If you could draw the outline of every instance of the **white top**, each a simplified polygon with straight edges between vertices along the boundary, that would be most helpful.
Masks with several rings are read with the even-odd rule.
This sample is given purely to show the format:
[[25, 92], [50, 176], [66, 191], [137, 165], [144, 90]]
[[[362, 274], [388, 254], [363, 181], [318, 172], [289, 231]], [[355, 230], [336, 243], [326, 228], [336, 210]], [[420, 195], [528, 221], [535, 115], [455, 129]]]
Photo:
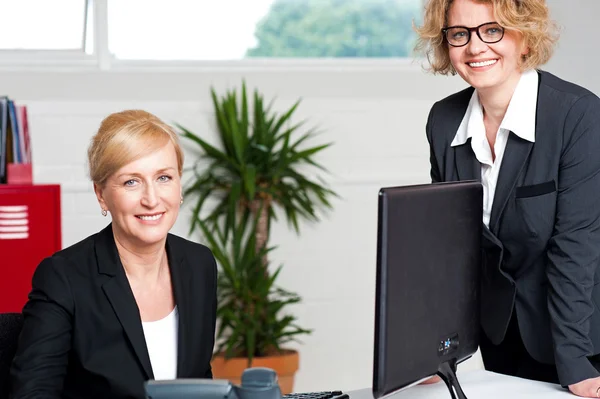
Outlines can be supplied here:
[[483, 110], [476, 90], [474, 91], [463, 119], [451, 144], [452, 147], [465, 144], [470, 137], [474, 154], [481, 165], [481, 175], [483, 190], [483, 221], [488, 228], [499, 172], [509, 135], [511, 131], [524, 140], [535, 142], [535, 127], [539, 76], [535, 70], [530, 70], [523, 73], [516, 87], [504, 117], [498, 130], [494, 146], [495, 160], [492, 160], [492, 154], [486, 134], [483, 116]]
[[163, 319], [151, 322], [142, 322], [143, 329], [147, 347], [155, 380], [160, 380], [175, 379], [177, 374], [177, 359], [178, 337], [178, 311], [176, 305], [172, 312]]

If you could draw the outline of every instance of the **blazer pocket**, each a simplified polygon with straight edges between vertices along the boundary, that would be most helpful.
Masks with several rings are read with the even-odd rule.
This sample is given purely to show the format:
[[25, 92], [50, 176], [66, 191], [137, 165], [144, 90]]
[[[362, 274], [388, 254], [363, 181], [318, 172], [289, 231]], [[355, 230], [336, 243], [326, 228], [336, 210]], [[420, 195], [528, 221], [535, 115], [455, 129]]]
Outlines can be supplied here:
[[517, 187], [518, 192], [515, 193], [515, 204], [520, 220], [520, 224], [524, 226], [529, 236], [535, 238], [537, 244], [547, 246], [547, 240], [551, 237], [554, 227], [556, 212], [557, 191], [556, 186], [554, 181], [544, 183], [528, 186]]
[[516, 198], [523, 198], [539, 196], [546, 194], [551, 193], [556, 191], [556, 184], [554, 180], [538, 184], [517, 187], [515, 195]]

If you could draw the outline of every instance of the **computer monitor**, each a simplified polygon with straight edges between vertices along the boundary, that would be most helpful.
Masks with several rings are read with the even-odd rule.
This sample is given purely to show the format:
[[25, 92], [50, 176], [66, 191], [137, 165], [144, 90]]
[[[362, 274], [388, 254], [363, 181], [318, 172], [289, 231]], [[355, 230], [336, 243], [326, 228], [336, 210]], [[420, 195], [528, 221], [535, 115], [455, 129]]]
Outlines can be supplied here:
[[373, 396], [378, 398], [409, 387], [437, 374], [442, 378], [448, 387], [452, 398], [466, 398], [456, 378], [456, 365], [472, 356], [478, 348], [479, 334], [479, 303], [482, 221], [482, 187], [480, 183], [470, 181], [383, 188], [379, 191], [375, 328], [373, 378]]

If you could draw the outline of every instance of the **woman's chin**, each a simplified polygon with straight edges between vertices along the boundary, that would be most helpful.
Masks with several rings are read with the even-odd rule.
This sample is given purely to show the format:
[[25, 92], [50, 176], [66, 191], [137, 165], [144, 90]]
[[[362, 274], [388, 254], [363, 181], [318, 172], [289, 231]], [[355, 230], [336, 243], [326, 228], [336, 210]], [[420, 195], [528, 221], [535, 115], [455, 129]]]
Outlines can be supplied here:
[[130, 234], [131, 242], [135, 242], [142, 246], [149, 246], [157, 244], [163, 242], [166, 238], [170, 229], [168, 226], [162, 225], [157, 226], [145, 226], [141, 228], [138, 225], [137, 228], [130, 230]]

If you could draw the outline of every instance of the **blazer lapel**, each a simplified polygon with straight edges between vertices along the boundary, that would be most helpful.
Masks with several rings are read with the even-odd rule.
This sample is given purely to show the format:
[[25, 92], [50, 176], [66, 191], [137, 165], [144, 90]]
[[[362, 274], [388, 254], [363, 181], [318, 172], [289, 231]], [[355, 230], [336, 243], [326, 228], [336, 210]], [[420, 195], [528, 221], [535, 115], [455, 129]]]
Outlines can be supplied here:
[[125, 334], [130, 342], [134, 352], [138, 359], [147, 379], [154, 379], [154, 377], [148, 352], [138, 307], [123, 269], [115, 244], [111, 224], [101, 232], [95, 248], [98, 265], [99, 273], [113, 277], [102, 285], [103, 290], [125, 332]]
[[[533, 147], [533, 143], [523, 139], [510, 132], [503, 159], [498, 179], [490, 219], [490, 228], [494, 234], [498, 233], [498, 223], [506, 206], [508, 199], [516, 186], [517, 179], [525, 164]], [[550, 94], [541, 83], [543, 75], [538, 72], [538, 89], [535, 136], [537, 140], [542, 137], [544, 133], [551, 130], [551, 126], [547, 126], [549, 118], [545, 118], [544, 115], [540, 115], [541, 111], [547, 108], [544, 103]]]
[[[454, 147], [455, 163], [457, 174], [457, 180], [474, 180], [481, 181], [481, 166], [473, 151], [471, 143], [472, 139], [468, 138], [464, 144]], [[453, 104], [448, 117], [444, 124], [452, 134], [450, 139], [454, 138], [459, 128], [467, 110], [470, 101], [475, 91], [471, 86], [458, 100], [455, 105]]]
[[191, 279], [188, 274], [189, 269], [183, 257], [175, 255], [182, 253], [173, 247], [173, 241], [168, 235], [167, 240], [167, 254], [169, 261], [174, 297], [178, 311], [178, 345], [177, 368], [177, 376], [181, 378], [188, 375], [189, 363], [189, 358], [186, 348], [190, 348], [193, 338], [194, 324], [196, 319], [193, 315], [191, 305], [193, 299], [189, 297], [192, 295], [190, 283]]
[[510, 132], [499, 173], [490, 218], [490, 230], [497, 236], [498, 222], [504, 210], [508, 200], [517, 183], [517, 179], [527, 160], [533, 146], [533, 143], [523, 139]]
[[472, 149], [471, 143], [471, 139], [469, 138], [466, 143], [455, 147], [455, 160], [458, 177], [458, 180], [476, 180], [481, 181], [481, 166]]

